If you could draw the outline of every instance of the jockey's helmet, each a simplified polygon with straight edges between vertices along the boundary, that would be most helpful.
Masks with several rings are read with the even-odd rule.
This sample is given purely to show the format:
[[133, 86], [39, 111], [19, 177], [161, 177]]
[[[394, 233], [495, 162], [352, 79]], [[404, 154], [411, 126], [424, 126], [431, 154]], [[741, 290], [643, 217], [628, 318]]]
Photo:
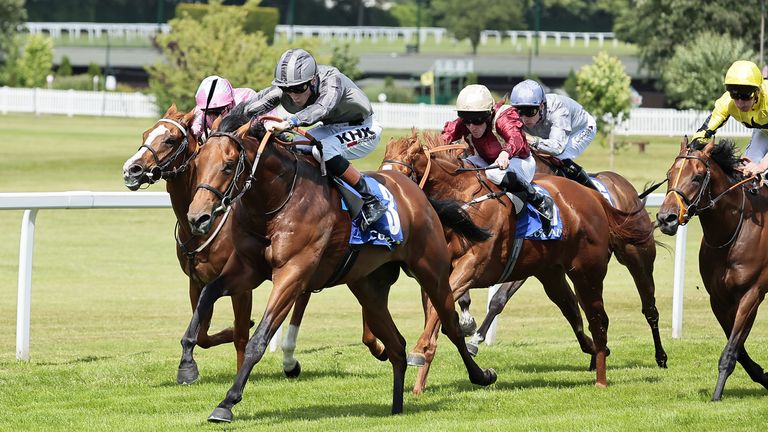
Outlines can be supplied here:
[[756, 64], [750, 61], [738, 60], [731, 65], [726, 74], [723, 83], [726, 87], [731, 86], [748, 86], [760, 88], [763, 81], [762, 73]]
[[211, 109], [225, 107], [234, 104], [234, 91], [230, 82], [222, 77], [214, 75], [205, 78], [199, 86], [195, 96], [196, 104], [199, 109], [205, 109], [212, 86], [215, 80], [216, 85], [207, 108]]
[[313, 55], [302, 49], [290, 49], [283, 53], [275, 67], [273, 85], [281, 87], [288, 87], [302, 84], [311, 81], [317, 73], [317, 65]]
[[515, 106], [538, 106], [543, 102], [545, 102], [545, 94], [543, 89], [537, 81], [527, 79], [514, 86], [511, 92], [510, 99], [510, 105]]
[[462, 89], [457, 98], [457, 104], [456, 109], [460, 112], [489, 112], [493, 109], [494, 103], [493, 96], [486, 86], [475, 84], [471, 84]]

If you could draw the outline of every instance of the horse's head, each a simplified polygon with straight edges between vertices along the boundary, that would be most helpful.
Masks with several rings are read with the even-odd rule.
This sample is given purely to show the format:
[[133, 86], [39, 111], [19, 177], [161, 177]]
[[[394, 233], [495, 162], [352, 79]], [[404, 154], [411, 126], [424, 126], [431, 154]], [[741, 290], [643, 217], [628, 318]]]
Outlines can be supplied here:
[[210, 230], [217, 215], [225, 211], [241, 193], [243, 180], [251, 174], [251, 168], [246, 149], [248, 142], [255, 139], [249, 135], [250, 122], [241, 110], [235, 110], [222, 120], [218, 131], [212, 133], [204, 145], [200, 145], [196, 158], [196, 169], [190, 183], [196, 184], [194, 195], [187, 214], [189, 224], [194, 235], [205, 234]]
[[123, 168], [124, 184], [131, 190], [137, 190], [142, 184], [151, 184], [176, 172], [183, 172], [189, 160], [185, 156], [190, 148], [189, 139], [193, 140], [193, 147], [195, 142], [189, 131], [189, 127], [194, 117], [194, 112], [186, 113], [178, 112], [174, 103], [167, 111], [161, 119], [156, 122], [154, 126], [144, 132], [142, 138], [143, 142], [138, 151], [125, 162]]
[[419, 143], [418, 134], [414, 129], [411, 135], [398, 138], [391, 138], [386, 147], [383, 161], [378, 170], [389, 170], [398, 171], [416, 181], [416, 177], [414, 163], [416, 156], [421, 150], [421, 144]]
[[674, 235], [680, 225], [684, 225], [692, 219], [696, 214], [713, 207], [716, 201], [713, 196], [726, 190], [733, 181], [741, 177], [738, 167], [740, 163], [735, 153], [735, 147], [733, 141], [727, 140], [721, 140], [716, 144], [714, 140], [706, 144], [690, 145], [686, 136], [682, 141], [680, 151], [667, 173], [668, 186], [666, 195], [657, 215], [657, 223], [663, 233], [670, 235]]

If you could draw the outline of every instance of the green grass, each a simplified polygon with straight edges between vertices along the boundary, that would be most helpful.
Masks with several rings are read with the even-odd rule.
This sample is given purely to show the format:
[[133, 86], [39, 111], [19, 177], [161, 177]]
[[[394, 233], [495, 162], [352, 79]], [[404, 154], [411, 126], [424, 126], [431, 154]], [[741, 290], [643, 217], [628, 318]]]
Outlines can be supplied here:
[[[569, 327], [536, 283], [530, 283], [515, 296], [500, 319], [497, 344], [481, 348], [478, 363], [498, 370], [499, 382], [486, 389], [470, 386], [456, 354], [443, 336], [424, 396], [405, 395], [405, 415], [390, 417], [391, 366], [372, 359], [360, 342], [360, 307], [345, 287], [333, 288], [313, 297], [305, 317], [296, 354], [304, 370], [297, 381], [282, 377], [280, 353], [269, 354], [255, 367], [231, 426], [210, 425], [204, 420], [229, 389], [234, 374], [234, 350], [229, 346], [195, 351], [202, 378], [198, 384], [182, 387], [174, 384], [180, 351], [179, 340], [190, 317], [185, 277], [176, 262], [172, 232], [175, 221], [169, 210], [41, 210], [36, 223], [30, 363], [15, 361], [15, 318], [20, 210], [0, 213], [0, 431], [129, 430], [257, 430], [278, 431], [529, 430], [690, 431], [757, 430], [768, 421], [765, 392], [738, 367], [728, 382], [722, 403], [709, 402], [717, 374], [717, 360], [726, 341], [713, 316], [695, 264], [701, 234], [697, 221], [691, 223], [686, 274], [684, 339], [670, 339], [673, 253], [659, 248], [655, 274], [662, 333], [669, 358], [669, 370], [655, 367], [650, 334], [640, 311], [640, 302], [626, 270], [613, 262], [606, 280], [605, 303], [610, 318], [608, 371], [609, 389], [594, 389], [594, 374], [587, 371], [588, 358], [580, 352]], [[0, 192], [85, 190], [122, 191], [121, 164], [140, 145], [140, 135], [153, 121], [137, 119], [10, 115], [0, 117]], [[677, 151], [676, 138], [648, 138], [652, 142], [643, 155], [633, 148], [619, 152], [615, 168], [638, 186], [662, 178]], [[422, 325], [418, 287], [403, 275], [391, 292], [391, 311], [411, 347]], [[756, 361], [768, 362], [768, 330], [761, 312], [747, 345]], [[607, 150], [595, 143], [579, 161], [590, 170], [607, 169]], [[212, 328], [224, 328], [233, 320], [229, 300], [220, 300]], [[254, 319], [260, 319], [270, 286], [263, 286], [254, 291]], [[472, 312], [482, 318], [486, 291], [477, 289]], [[383, 148], [357, 165], [365, 170], [377, 167]], [[406, 385], [413, 384], [416, 370], [408, 370]], [[659, 240], [674, 246], [673, 239], [659, 235]], [[401, 134], [405, 131], [388, 131], [385, 136]], [[165, 190], [161, 183], [149, 190]]]

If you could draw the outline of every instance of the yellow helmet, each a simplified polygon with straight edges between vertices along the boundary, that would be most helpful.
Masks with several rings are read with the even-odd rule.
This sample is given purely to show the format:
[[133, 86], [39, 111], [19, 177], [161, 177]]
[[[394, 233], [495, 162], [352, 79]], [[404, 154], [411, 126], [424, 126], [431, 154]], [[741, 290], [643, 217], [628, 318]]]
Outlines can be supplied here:
[[480, 112], [491, 111], [494, 105], [494, 99], [487, 87], [476, 84], [471, 84], [462, 89], [457, 98], [457, 111], [476, 112]]
[[757, 87], [761, 86], [763, 81], [763, 77], [760, 70], [755, 63], [750, 61], [740, 60], [733, 63], [728, 70], [725, 76], [723, 83], [725, 85], [741, 85]]

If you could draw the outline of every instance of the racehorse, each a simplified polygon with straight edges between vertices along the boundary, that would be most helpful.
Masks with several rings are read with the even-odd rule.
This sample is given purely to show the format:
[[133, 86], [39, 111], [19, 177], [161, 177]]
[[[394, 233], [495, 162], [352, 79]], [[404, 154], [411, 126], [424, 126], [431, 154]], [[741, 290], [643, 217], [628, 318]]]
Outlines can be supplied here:
[[721, 400], [727, 378], [734, 371], [736, 360], [742, 365], [751, 379], [768, 389], [768, 376], [760, 365], [750, 358], [744, 345], [755, 320], [758, 308], [768, 290], [768, 254], [765, 250], [765, 239], [768, 235], [764, 216], [768, 208], [768, 195], [762, 187], [757, 197], [748, 191], [746, 183], [754, 181], [753, 177], [744, 179], [739, 169], [741, 163], [735, 154], [733, 141], [727, 140], [694, 146], [689, 145], [687, 137], [682, 141], [680, 151], [667, 173], [668, 187], [666, 196], [657, 215], [657, 222], [663, 234], [674, 235], [680, 225], [684, 225], [698, 215], [701, 222], [703, 237], [699, 252], [699, 270], [710, 299], [711, 308], [728, 341], [719, 359], [717, 383], [712, 397], [713, 402]]
[[[453, 201], [470, 209], [475, 224], [489, 228], [493, 235], [481, 245], [470, 242], [448, 229], [446, 233], [454, 266], [449, 280], [456, 299], [472, 288], [486, 287], [499, 282], [519, 280], [532, 276], [540, 280], [547, 294], [558, 306], [571, 325], [583, 351], [592, 355], [596, 371], [596, 387], [607, 387], [606, 361], [608, 317], [603, 306], [602, 289], [612, 248], [621, 243], [640, 244], [652, 236], [652, 229], [626, 221], [646, 216], [642, 207], [629, 214], [616, 210], [598, 193], [563, 178], [551, 176], [537, 176], [537, 183], [548, 191], [558, 206], [564, 226], [562, 238], [556, 241], [523, 241], [517, 261], [510, 260], [515, 242], [516, 213], [505, 195], [494, 185], [479, 182], [475, 172], [461, 171], [466, 166], [454, 155], [442, 150], [452, 150], [458, 146], [442, 146], [439, 135], [432, 133], [414, 133], [410, 136], [389, 141], [381, 169], [397, 169], [417, 180], [431, 199]], [[431, 309], [425, 330], [411, 354], [412, 364], [422, 365], [413, 391], [420, 394], [424, 389], [429, 366], [435, 353], [438, 323]], [[584, 334], [581, 317], [574, 295], [565, 278], [566, 274], [573, 281], [578, 299], [585, 312], [594, 341]]]
[[[618, 261], [626, 267], [632, 276], [641, 301], [641, 309], [651, 330], [654, 344], [656, 364], [660, 367], [667, 368], [667, 355], [662, 345], [658, 324], [659, 320], [659, 313], [656, 307], [655, 290], [653, 271], [656, 254], [656, 241], [650, 236], [644, 243], [636, 244], [619, 242], [613, 251]], [[593, 175], [606, 188], [616, 208], [625, 212], [630, 212], [644, 205], [643, 201], [639, 199], [637, 191], [623, 176], [611, 171], [602, 171]], [[471, 351], [476, 351], [478, 344], [484, 340], [487, 332], [494, 319], [499, 315], [508, 301], [519, 288], [523, 281], [517, 283], [507, 283], [501, 285], [489, 303], [487, 315], [468, 344]], [[560, 175], [561, 162], [554, 157], [533, 151], [537, 173]], [[650, 218], [637, 217], [632, 220], [643, 226], [643, 230], [654, 229]], [[466, 308], [459, 302], [463, 313]]]
[[[496, 371], [481, 369], [469, 353], [459, 329], [448, 279], [451, 261], [440, 221], [424, 195], [412, 181], [398, 173], [368, 174], [386, 187], [386, 194], [392, 197], [387, 217], [403, 238], [401, 242], [387, 246], [360, 245], [353, 248], [348, 244], [353, 221], [341, 205], [340, 194], [316, 165], [277, 144], [259, 120], [249, 125], [240, 105], [223, 120], [219, 128], [199, 150], [192, 180], [196, 190], [188, 211], [188, 222], [193, 233], [203, 234], [209, 231], [216, 216], [235, 201], [239, 203], [233, 209], [233, 239], [236, 253], [231, 256], [219, 277], [204, 287], [196, 310], [182, 343], [182, 364], [188, 360], [199, 325], [199, 316], [208, 312], [216, 298], [234, 293], [242, 287], [250, 286], [263, 259], [272, 271], [273, 287], [264, 314], [247, 345], [244, 362], [225, 398], [209, 417], [209, 421], [232, 421], [232, 407], [241, 400], [244, 387], [250, 372], [263, 355], [268, 343], [298, 297], [303, 293], [343, 283], [347, 284], [362, 306], [364, 319], [372, 332], [384, 345], [386, 354], [393, 367], [393, 414], [402, 412], [406, 364], [405, 341], [395, 325], [387, 307], [389, 287], [397, 280], [401, 266], [414, 276], [435, 306], [445, 332], [458, 349], [473, 384], [489, 385], [496, 381]], [[393, 201], [397, 206], [397, 217], [394, 213]]]
[[[222, 215], [214, 222], [217, 229], [212, 233], [198, 236], [192, 233], [187, 220], [187, 212], [195, 189], [191, 182], [195, 167], [195, 157], [198, 146], [195, 136], [190, 129], [195, 113], [179, 112], [173, 104], [161, 119], [143, 133], [143, 143], [137, 152], [125, 162], [123, 169], [124, 182], [129, 189], [136, 190], [143, 185], [165, 179], [173, 210], [177, 220], [176, 249], [181, 268], [189, 278], [189, 294], [192, 310], [196, 309], [202, 288], [217, 277], [234, 251], [232, 240], [232, 219], [228, 214]], [[250, 318], [252, 307], [252, 290], [271, 277], [271, 272], [264, 264], [260, 273], [254, 276], [253, 284], [238, 290], [231, 297], [234, 315], [234, 326], [212, 335], [208, 334], [212, 310], [200, 317], [200, 330], [197, 336], [197, 344], [205, 349], [225, 343], [234, 342], [236, 350], [238, 371], [242, 365], [250, 328], [253, 324]], [[299, 297], [294, 308], [287, 336], [283, 344], [283, 369], [286, 376], [291, 378], [299, 376], [301, 369], [300, 363], [293, 357], [299, 328], [310, 294]], [[192, 360], [179, 368], [176, 379], [179, 384], [193, 383], [200, 377], [196, 363]], [[363, 340], [375, 356], [382, 357], [383, 347], [368, 333], [364, 332]]]

